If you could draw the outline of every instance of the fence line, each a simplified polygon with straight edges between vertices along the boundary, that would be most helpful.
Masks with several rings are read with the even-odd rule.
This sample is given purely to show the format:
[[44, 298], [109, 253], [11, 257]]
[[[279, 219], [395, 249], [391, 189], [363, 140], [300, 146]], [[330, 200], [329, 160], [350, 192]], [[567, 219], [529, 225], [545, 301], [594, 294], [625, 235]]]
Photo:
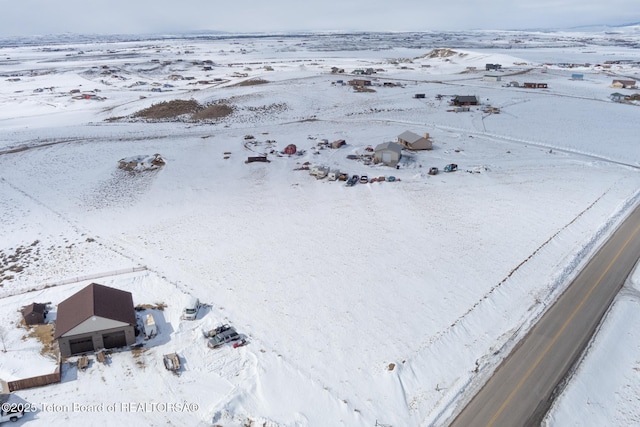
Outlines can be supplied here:
[[30, 289], [21, 291], [10, 292], [3, 295], [0, 298], [4, 298], [34, 291], [37, 291], [53, 287], [89, 280], [125, 274], [147, 270], [147, 266], [140, 266], [100, 273], [75, 277], [34, 287]]
[[24, 379], [6, 382], [10, 392], [36, 387], [38, 387], [61, 382], [61, 363], [59, 362], [57, 367], [54, 373], [42, 375]]

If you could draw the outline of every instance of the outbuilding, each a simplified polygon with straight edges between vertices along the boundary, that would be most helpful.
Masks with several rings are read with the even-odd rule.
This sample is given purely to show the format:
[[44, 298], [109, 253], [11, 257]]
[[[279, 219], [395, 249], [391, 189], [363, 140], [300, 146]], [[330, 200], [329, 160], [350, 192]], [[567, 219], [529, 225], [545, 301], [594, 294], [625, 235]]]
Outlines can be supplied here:
[[92, 283], [59, 304], [56, 318], [54, 339], [58, 341], [61, 357], [67, 357], [73, 355], [105, 349], [129, 346], [135, 343], [135, 329], [137, 323], [131, 293], [99, 284]]
[[23, 319], [26, 325], [31, 325], [44, 324], [47, 311], [46, 304], [36, 303], [32, 303], [27, 306], [23, 307], [22, 312]]
[[624, 80], [614, 79], [611, 86], [613, 88], [621, 88], [634, 89], [636, 86], [636, 81], [634, 80]]
[[333, 149], [337, 149], [345, 145], [346, 145], [346, 141], [343, 139], [339, 139], [337, 140], [332, 142], [331, 144], [331, 148]]
[[382, 163], [388, 166], [395, 167], [398, 163], [401, 157], [402, 145], [395, 142], [385, 142], [375, 147], [374, 154], [374, 163]]
[[478, 105], [479, 102], [476, 96], [456, 96], [452, 99], [451, 104], [457, 106], [461, 106]]
[[348, 85], [358, 87], [371, 86], [372, 83], [371, 80], [361, 79], [353, 79], [348, 81]]
[[397, 137], [397, 142], [406, 148], [412, 150], [432, 150], [432, 142], [429, 138], [429, 134], [427, 132], [422, 136], [419, 135], [410, 131], [405, 131]]

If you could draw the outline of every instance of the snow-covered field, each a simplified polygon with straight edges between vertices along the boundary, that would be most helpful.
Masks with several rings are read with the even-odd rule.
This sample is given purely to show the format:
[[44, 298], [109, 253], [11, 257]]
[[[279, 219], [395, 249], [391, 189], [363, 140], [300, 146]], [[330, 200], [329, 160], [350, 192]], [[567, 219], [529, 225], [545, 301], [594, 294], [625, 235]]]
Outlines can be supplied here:
[[[46, 425], [136, 423], [144, 425], [393, 426], [444, 425], [473, 394], [640, 198], [639, 105], [611, 101], [613, 91], [629, 95], [638, 91], [610, 88], [613, 79], [640, 79], [637, 26], [614, 34], [469, 33], [404, 37], [400, 34], [188, 38], [50, 43], [6, 39], [0, 51], [0, 313], [4, 351], [0, 355], [0, 378], [7, 381], [53, 372], [55, 361], [40, 355], [40, 343], [19, 326], [20, 307], [35, 302], [50, 302], [54, 319], [56, 305], [93, 281], [132, 292], [135, 304], [166, 304], [164, 311], [153, 310], [160, 333], [138, 350], [113, 353], [109, 366], [94, 361], [86, 372], [78, 372], [71, 357], [63, 366], [62, 384], [18, 391], [14, 396], [39, 408], [19, 422]], [[586, 358], [546, 421], [548, 425], [640, 425], [640, 349], [633, 333], [638, 324], [637, 272], [614, 306]], [[234, 113], [221, 119], [148, 121], [131, 117], [146, 107], [177, 99], [230, 105]], [[434, 150], [403, 154], [399, 170], [348, 159], [408, 131], [432, 136]], [[316, 180], [300, 167], [306, 162], [369, 177], [394, 175], [400, 180], [345, 187], [341, 181]], [[249, 339], [247, 347], [210, 350], [200, 331], [228, 322]], [[134, 174], [118, 169], [118, 160], [160, 153], [167, 165]], [[483, 104], [463, 113], [448, 112], [453, 95], [476, 95]], [[192, 294], [207, 304], [194, 322], [180, 320], [182, 308]], [[179, 353], [185, 365], [180, 377], [164, 370], [162, 354]], [[371, 79], [373, 92], [357, 92], [342, 83], [357, 77]], [[458, 163], [458, 172], [427, 175], [430, 166]], [[506, 86], [510, 81], [548, 83], [547, 90]], [[338, 149], [323, 148], [322, 140], [346, 139], [347, 145]], [[269, 163], [245, 163], [246, 157], [269, 152]], [[276, 155], [291, 143], [302, 155]], [[379, 70], [371, 76], [353, 76], [355, 68]], [[451, 48], [452, 56], [427, 55], [437, 48]], [[484, 72], [485, 63], [502, 63], [502, 71]], [[500, 74], [500, 82], [483, 81], [484, 74]], [[482, 112], [488, 105], [500, 108], [499, 115]], [[331, 74], [331, 67], [344, 68], [345, 74]], [[257, 79], [267, 83], [250, 85], [239, 83]], [[611, 364], [611, 347], [619, 357]]]

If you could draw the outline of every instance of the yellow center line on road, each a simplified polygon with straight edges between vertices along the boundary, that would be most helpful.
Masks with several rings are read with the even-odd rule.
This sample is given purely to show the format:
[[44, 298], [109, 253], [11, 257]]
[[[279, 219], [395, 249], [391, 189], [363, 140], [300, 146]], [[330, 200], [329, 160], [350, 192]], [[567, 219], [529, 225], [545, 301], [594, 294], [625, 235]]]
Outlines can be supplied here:
[[502, 413], [506, 407], [518, 392], [537, 367], [546, 356], [552, 347], [585, 304], [605, 276], [636, 235], [640, 230], [640, 224], [630, 236], [611, 261], [595, 283], [590, 289], [559, 330], [535, 362], [529, 369], [513, 391], [509, 395], [488, 423], [487, 427], [492, 426]]

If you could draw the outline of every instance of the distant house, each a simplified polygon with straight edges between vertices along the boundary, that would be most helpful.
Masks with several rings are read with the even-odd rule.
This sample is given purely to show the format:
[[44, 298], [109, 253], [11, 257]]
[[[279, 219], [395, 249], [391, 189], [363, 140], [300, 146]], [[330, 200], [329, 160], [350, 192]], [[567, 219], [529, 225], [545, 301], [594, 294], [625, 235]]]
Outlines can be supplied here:
[[617, 92], [610, 94], [610, 99], [615, 102], [620, 102], [624, 100], [625, 99], [625, 95]]
[[478, 105], [479, 102], [476, 96], [456, 96], [452, 99], [451, 104], [455, 106], [463, 106]]
[[340, 140], [333, 141], [330, 148], [337, 149], [343, 146], [344, 145], [346, 145], [346, 141], [343, 139], [338, 139]]
[[361, 79], [353, 79], [347, 82], [351, 86], [362, 87], [367, 86], [371, 86], [371, 80]]
[[374, 163], [383, 163], [383, 164], [391, 167], [395, 167], [398, 163], [401, 157], [402, 146], [395, 142], [385, 142], [375, 147], [374, 154]]
[[428, 132], [421, 136], [410, 131], [405, 131], [397, 137], [398, 143], [408, 149], [415, 150], [432, 150], [432, 142], [429, 138]]
[[65, 357], [98, 350], [128, 346], [135, 343], [135, 329], [137, 322], [131, 293], [99, 284], [92, 283], [59, 304], [56, 318], [54, 339], [58, 341], [61, 356]]
[[483, 77], [483, 81], [492, 82], [497, 82], [501, 81], [501, 76], [495, 75], [484, 75]]
[[22, 308], [22, 314], [25, 324], [28, 325], [44, 324], [47, 312], [46, 304], [33, 303], [26, 306]]
[[501, 69], [501, 64], [491, 64], [489, 63], [485, 65], [485, 70], [488, 71], [492, 71], [492, 70], [496, 71]]
[[634, 80], [622, 80], [614, 79], [611, 86], [613, 88], [618, 88], [635, 89], [636, 87], [636, 81]]
[[525, 82], [523, 85], [524, 88], [547, 88], [549, 84], [545, 83], [539, 83]]

